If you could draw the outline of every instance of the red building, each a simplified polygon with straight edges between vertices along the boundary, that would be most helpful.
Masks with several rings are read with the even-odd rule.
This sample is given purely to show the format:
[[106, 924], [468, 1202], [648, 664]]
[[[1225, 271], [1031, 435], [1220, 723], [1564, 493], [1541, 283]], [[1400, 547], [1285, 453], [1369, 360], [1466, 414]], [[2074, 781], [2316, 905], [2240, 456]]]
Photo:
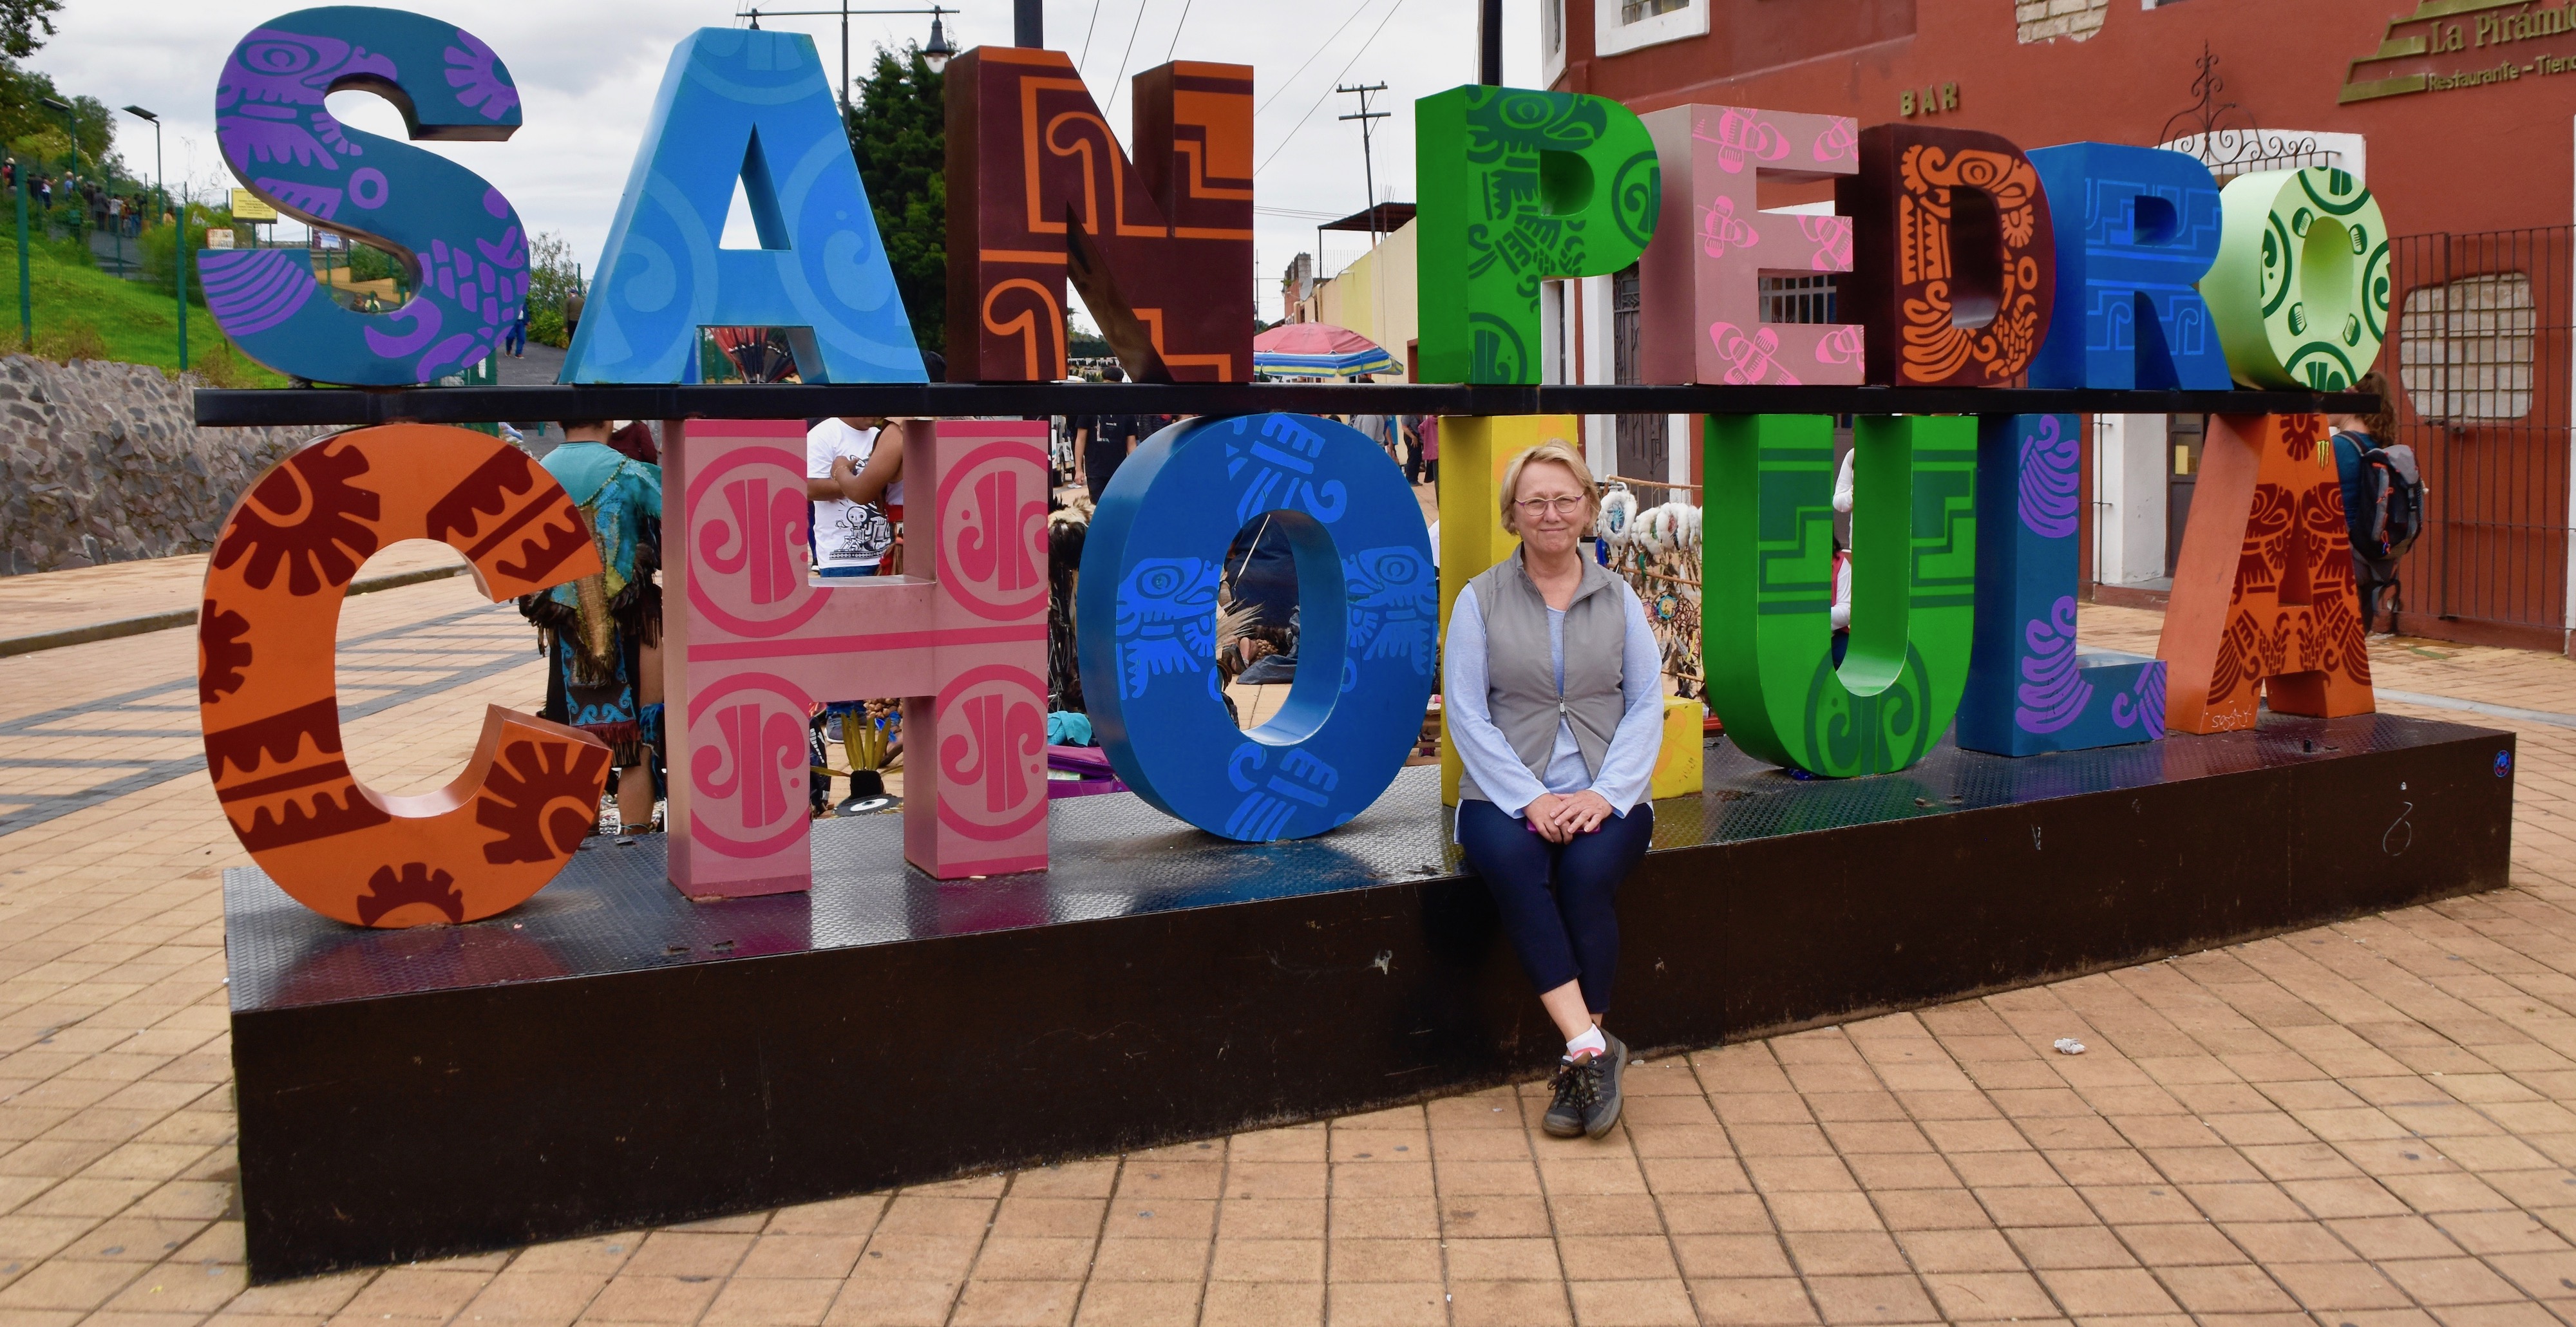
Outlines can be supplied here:
[[[2442, 638], [2569, 650], [2576, 576], [2571, 576], [2571, 221], [2576, 221], [2576, 4], [2502, 0], [1540, 0], [1544, 67], [1549, 87], [1612, 97], [1641, 112], [1694, 102], [1857, 116], [1863, 125], [1901, 119], [1994, 131], [2028, 148], [2080, 140], [2181, 147], [2207, 160], [2221, 180], [2253, 170], [2332, 164], [2365, 178], [2398, 238], [2392, 330], [2379, 365], [2400, 388], [2400, 438], [2416, 447], [2428, 481], [2428, 530], [2406, 563], [2402, 630]], [[2088, 562], [2104, 600], [2160, 597], [2188, 510], [2200, 428], [2198, 418], [2129, 416], [2096, 420]], [[1565, 283], [1549, 293], [1554, 374], [1570, 381], [1614, 381], [1632, 374], [1634, 274]], [[1599, 420], [1588, 429], [1596, 456], [1643, 478], [1697, 468], [1670, 440], [1679, 420]], [[1822, 321], [1816, 294], [1784, 276], [1765, 316]], [[1765, 208], [1822, 204], [1829, 187], [1765, 189]]]

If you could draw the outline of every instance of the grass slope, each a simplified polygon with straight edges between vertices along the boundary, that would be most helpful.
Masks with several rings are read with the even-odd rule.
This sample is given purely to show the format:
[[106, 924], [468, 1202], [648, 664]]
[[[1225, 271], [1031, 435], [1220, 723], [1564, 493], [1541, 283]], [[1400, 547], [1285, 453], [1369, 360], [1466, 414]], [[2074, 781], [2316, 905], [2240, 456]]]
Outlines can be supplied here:
[[[31, 240], [29, 269], [36, 353], [52, 359], [93, 358], [152, 365], [174, 373], [178, 369], [177, 312], [166, 282], [158, 290], [148, 283], [120, 280], [93, 266], [81, 240]], [[249, 360], [223, 336], [200, 302], [193, 302], [188, 313], [189, 366], [215, 385], [233, 387], [285, 387], [286, 379]], [[0, 230], [0, 349], [16, 350], [22, 347], [14, 307], [19, 253], [13, 237]]]

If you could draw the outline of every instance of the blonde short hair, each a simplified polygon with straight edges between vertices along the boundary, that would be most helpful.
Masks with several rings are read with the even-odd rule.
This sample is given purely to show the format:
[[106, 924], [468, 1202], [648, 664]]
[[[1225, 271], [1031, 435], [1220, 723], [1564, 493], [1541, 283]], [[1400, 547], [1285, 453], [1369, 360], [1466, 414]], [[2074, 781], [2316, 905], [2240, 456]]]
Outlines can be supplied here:
[[1589, 531], [1599, 516], [1600, 501], [1595, 480], [1578, 449], [1563, 439], [1551, 439], [1518, 455], [1507, 466], [1500, 485], [1500, 515], [1502, 527], [1506, 533], [1517, 535], [1516, 510], [1519, 483], [1526, 467], [1534, 463], [1557, 463], [1568, 469], [1586, 498], [1586, 514], [1582, 523], [1583, 530]]

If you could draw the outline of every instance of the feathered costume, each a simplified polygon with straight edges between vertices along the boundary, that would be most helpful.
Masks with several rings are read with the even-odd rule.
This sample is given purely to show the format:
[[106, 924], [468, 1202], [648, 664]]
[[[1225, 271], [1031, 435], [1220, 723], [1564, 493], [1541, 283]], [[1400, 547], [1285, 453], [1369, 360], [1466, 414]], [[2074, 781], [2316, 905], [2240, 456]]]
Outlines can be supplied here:
[[522, 614], [539, 627], [550, 667], [545, 717], [586, 730], [613, 748], [619, 769], [645, 763], [646, 748], [656, 743], [659, 713], [646, 714], [637, 689], [641, 646], [660, 642], [661, 592], [653, 577], [661, 564], [661, 469], [600, 442], [567, 442], [540, 461], [571, 497], [589, 528], [605, 572], [519, 599]]

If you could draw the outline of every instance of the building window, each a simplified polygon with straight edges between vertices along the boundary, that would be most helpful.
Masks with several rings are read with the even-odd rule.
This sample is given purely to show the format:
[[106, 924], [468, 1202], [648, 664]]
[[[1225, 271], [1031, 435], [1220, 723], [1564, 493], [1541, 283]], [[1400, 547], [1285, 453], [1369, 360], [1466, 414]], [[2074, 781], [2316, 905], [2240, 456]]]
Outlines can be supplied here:
[[2062, 37], [2081, 42], [2097, 34], [2103, 24], [2110, 0], [2014, 0], [2013, 9], [2019, 42], [2026, 44], [2053, 40]]
[[1653, 45], [1707, 34], [1709, 0], [1594, 0], [1594, 55], [1615, 55]]
[[2531, 413], [2537, 312], [2530, 277], [2519, 272], [2463, 278], [2444, 285], [2421, 287], [2408, 291], [2399, 322], [2401, 383], [2418, 417], [2430, 421], [2516, 420]]
[[1760, 279], [1760, 321], [1767, 324], [1831, 324], [1837, 322], [1838, 278], [1828, 274], [1808, 276], [1765, 276]]

